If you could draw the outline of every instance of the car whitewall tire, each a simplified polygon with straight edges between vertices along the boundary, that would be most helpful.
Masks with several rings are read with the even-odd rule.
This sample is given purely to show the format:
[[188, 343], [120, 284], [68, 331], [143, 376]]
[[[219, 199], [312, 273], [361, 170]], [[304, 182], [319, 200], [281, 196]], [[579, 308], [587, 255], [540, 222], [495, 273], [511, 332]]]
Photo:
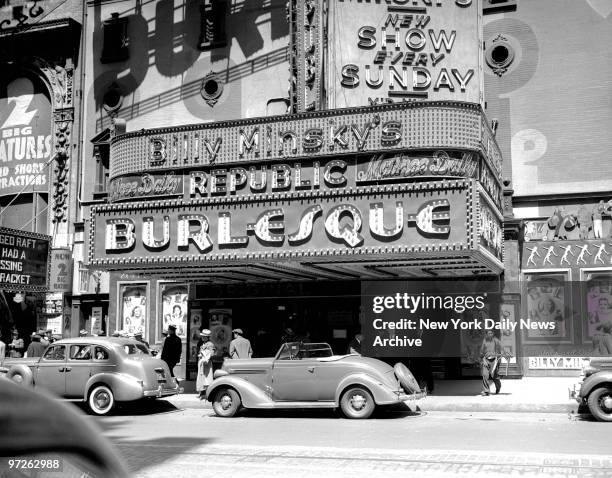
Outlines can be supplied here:
[[239, 394], [234, 390], [230, 388], [222, 388], [216, 391], [215, 391], [212, 405], [215, 413], [221, 417], [231, 417], [235, 415], [241, 406], [241, 400]]
[[107, 385], [97, 385], [89, 392], [88, 403], [89, 408], [95, 415], [106, 415], [114, 408], [115, 402], [114, 396], [112, 391]]

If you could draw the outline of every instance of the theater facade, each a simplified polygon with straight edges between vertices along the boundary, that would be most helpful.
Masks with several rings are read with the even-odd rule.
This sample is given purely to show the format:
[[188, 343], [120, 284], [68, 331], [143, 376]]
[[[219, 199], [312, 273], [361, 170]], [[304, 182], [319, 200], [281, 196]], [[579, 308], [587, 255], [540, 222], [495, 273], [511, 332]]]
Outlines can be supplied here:
[[[449, 279], [494, 281], [500, 291], [504, 260], [504, 196], [502, 155], [483, 104], [482, 2], [467, 0], [451, 2], [340, 2], [290, 2], [288, 17], [281, 17], [279, 1], [261, 10], [256, 32], [262, 39], [260, 52], [249, 51], [248, 30], [241, 21], [250, 11], [213, 1], [198, 12], [184, 12], [183, 27], [200, 33], [200, 44], [183, 48], [192, 66], [185, 71], [192, 84], [174, 84], [173, 102], [155, 83], [181, 61], [160, 63], [129, 78], [93, 57], [87, 70], [99, 74], [90, 105], [92, 113], [86, 131], [94, 155], [107, 151], [104, 194], [92, 195], [83, 211], [83, 266], [108, 275], [108, 319], [103, 333], [119, 329], [143, 332], [149, 343], [160, 344], [167, 325], [173, 322], [185, 344], [186, 362], [194, 364], [199, 327], [210, 327], [221, 358], [235, 326], [243, 329], [259, 356], [274, 352], [288, 331], [301, 338], [328, 341], [340, 353], [361, 327], [360, 290], [362, 281]], [[160, 13], [144, 5], [140, 11], [126, 14], [126, 33], [134, 44], [140, 31], [129, 26]], [[91, 4], [89, 17], [117, 23], [116, 5]], [[439, 360], [440, 374], [461, 375], [461, 359]], [[204, 36], [197, 19], [217, 25]], [[284, 43], [286, 55], [282, 61], [275, 56]], [[234, 66], [224, 70], [217, 61], [222, 58]], [[155, 98], [159, 108], [149, 108], [148, 98]], [[120, 65], [131, 66], [131, 55]], [[94, 175], [83, 173], [84, 184]], [[103, 100], [96, 110], [94, 97]], [[113, 92], [119, 106], [112, 108]]]

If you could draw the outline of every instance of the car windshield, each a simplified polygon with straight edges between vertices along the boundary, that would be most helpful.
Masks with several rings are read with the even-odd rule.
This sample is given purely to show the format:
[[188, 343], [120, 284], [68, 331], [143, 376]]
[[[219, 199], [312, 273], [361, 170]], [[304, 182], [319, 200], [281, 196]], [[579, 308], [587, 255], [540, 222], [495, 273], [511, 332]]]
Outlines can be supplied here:
[[306, 343], [292, 342], [283, 344], [277, 356], [277, 360], [299, 360], [307, 358], [312, 358], [331, 357], [333, 354], [331, 347], [326, 343]]
[[123, 347], [125, 352], [129, 355], [139, 355], [143, 354], [145, 355], [149, 355], [149, 352], [147, 348], [142, 344], [137, 344], [133, 343], [135, 344], [125, 344]]

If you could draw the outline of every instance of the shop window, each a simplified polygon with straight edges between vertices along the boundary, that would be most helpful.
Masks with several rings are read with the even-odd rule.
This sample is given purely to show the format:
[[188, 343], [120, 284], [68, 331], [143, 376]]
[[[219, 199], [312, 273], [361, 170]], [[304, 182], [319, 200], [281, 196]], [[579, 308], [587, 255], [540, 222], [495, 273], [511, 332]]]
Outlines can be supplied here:
[[199, 49], [204, 51], [227, 46], [226, 29], [226, 19], [228, 11], [228, 5], [227, 0], [206, 0], [201, 6], [201, 28], [199, 44]]
[[101, 63], [110, 63], [124, 61], [129, 58], [128, 18], [121, 18], [118, 13], [112, 13], [111, 18], [103, 23], [103, 47], [102, 54], [100, 59]]

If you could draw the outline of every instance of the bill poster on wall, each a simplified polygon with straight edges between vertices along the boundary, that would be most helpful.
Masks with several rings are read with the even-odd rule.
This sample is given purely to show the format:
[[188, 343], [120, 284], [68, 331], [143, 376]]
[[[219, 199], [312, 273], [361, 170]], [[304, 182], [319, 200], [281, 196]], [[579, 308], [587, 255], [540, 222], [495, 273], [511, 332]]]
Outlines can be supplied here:
[[41, 82], [25, 77], [19, 77], [6, 84], [0, 84], [0, 164], [0, 196], [11, 194], [20, 194], [24, 192], [49, 192], [49, 168], [47, 164], [52, 155], [51, 134], [51, 105]]
[[[465, 365], [470, 365], [474, 367], [474, 375], [480, 374], [480, 351], [484, 338], [485, 332], [481, 329], [469, 329], [467, 330], [461, 330], [460, 338], [461, 340], [461, 363]], [[464, 311], [462, 321], [475, 321], [484, 323], [486, 319], [490, 319], [489, 304], [486, 304], [486, 307], [481, 310]]]
[[209, 309], [209, 327], [211, 331], [211, 338], [216, 348], [216, 356], [229, 356], [229, 345], [232, 339], [232, 309], [218, 308], [220, 309]]
[[594, 342], [595, 346], [599, 335], [612, 334], [612, 275], [598, 275], [590, 279], [586, 284], [587, 289], [586, 298], [587, 321], [584, 342]]
[[103, 331], [102, 317], [103, 311], [102, 307], [92, 307], [91, 314], [91, 318], [90, 325], [91, 323], [91, 328], [90, 332], [92, 336], [97, 336], [102, 335]]
[[162, 331], [167, 331], [169, 325], [174, 325], [176, 328], [176, 334], [182, 339], [186, 339], [188, 331], [187, 315], [188, 309], [188, 285], [182, 284], [169, 283], [161, 285]]
[[146, 285], [143, 284], [139, 285], [122, 286], [121, 298], [122, 304], [122, 313], [123, 323], [122, 328], [125, 332], [134, 334], [141, 333], [146, 337], [147, 313], [147, 302]]
[[557, 341], [568, 340], [570, 336], [568, 314], [571, 299], [564, 274], [536, 275], [527, 275], [527, 286], [526, 306], [527, 318], [534, 323], [554, 322], [555, 328], [537, 328], [522, 329], [526, 339], [534, 343], [545, 343]]

